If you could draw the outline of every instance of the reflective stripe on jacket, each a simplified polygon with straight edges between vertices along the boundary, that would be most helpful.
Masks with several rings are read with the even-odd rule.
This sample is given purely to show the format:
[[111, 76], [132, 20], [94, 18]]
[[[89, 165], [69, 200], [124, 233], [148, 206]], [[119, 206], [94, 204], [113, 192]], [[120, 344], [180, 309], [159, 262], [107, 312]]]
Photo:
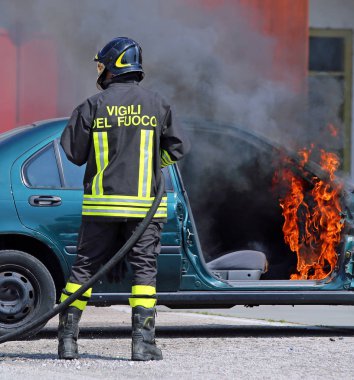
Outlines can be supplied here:
[[[107, 89], [91, 97], [75, 109], [61, 137], [61, 144], [69, 160], [78, 166], [87, 163], [84, 179], [84, 194], [82, 216], [88, 220], [112, 220], [132, 218], [143, 218], [154, 200], [161, 173], [161, 168], [172, 164], [182, 158], [189, 149], [189, 145], [169, 106], [158, 94], [142, 88], [135, 82], [129, 83], [111, 83]], [[167, 219], [167, 198], [164, 197], [155, 215], [155, 219]]]

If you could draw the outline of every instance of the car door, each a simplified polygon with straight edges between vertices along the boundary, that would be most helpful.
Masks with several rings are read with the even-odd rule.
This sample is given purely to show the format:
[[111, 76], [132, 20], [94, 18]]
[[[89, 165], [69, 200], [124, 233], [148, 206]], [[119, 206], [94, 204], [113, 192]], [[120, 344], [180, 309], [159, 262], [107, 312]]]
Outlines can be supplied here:
[[[79, 167], [71, 163], [67, 158], [57, 138], [46, 142], [28, 152], [17, 160], [14, 164], [11, 171], [11, 177], [13, 189], [13, 194], [19, 218], [23, 225], [49, 237], [64, 254], [69, 267], [75, 261], [79, 227], [81, 223], [81, 207], [83, 195], [83, 180], [85, 165]], [[166, 167], [163, 171], [165, 178], [168, 202], [168, 222], [165, 226], [162, 241], [163, 246], [161, 254], [158, 260], [160, 269], [157, 280], [160, 290], [168, 291], [177, 290], [180, 284], [181, 268], [181, 239], [180, 218], [172, 181], [168, 170]], [[97, 283], [93, 292], [100, 293], [130, 292], [132, 272], [128, 271], [126, 278], [118, 284], [111, 284], [104, 280]]]
[[57, 139], [50, 139], [32, 149], [17, 159], [11, 170], [11, 178], [14, 200], [20, 221], [26, 227], [46, 236], [63, 252], [69, 265], [73, 262], [79, 227], [81, 222], [81, 204], [83, 195], [82, 182], [85, 166], [77, 167], [64, 177], [63, 166], [69, 166], [60, 153], [61, 148]]

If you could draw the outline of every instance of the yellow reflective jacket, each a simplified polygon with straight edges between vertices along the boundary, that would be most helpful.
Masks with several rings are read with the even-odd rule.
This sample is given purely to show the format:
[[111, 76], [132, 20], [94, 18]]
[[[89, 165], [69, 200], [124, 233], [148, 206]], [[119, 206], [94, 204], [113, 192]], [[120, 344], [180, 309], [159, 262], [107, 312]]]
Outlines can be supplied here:
[[[161, 167], [169, 165], [182, 158], [189, 149], [189, 144], [166, 101], [156, 93], [143, 88], [135, 82], [128, 83], [111, 83], [107, 89], [89, 98], [74, 110], [68, 123], [61, 136], [61, 144], [69, 160], [79, 166], [87, 163], [84, 178], [84, 195], [82, 211], [83, 219], [95, 221], [121, 220], [134, 218], [143, 219], [154, 199], [161, 174]], [[167, 218], [167, 199], [164, 197], [155, 215], [155, 219], [163, 220]]]

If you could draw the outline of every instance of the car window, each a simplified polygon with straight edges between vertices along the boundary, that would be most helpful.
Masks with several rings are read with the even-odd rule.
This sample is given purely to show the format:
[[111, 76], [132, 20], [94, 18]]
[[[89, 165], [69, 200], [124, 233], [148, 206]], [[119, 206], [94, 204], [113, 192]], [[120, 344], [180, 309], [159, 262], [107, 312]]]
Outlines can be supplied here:
[[78, 166], [74, 164], [68, 160], [64, 151], [59, 142], [57, 145], [59, 148], [60, 157], [62, 165], [64, 178], [65, 188], [78, 189], [83, 189], [83, 181], [86, 165]]
[[61, 188], [61, 183], [58, 169], [54, 150], [53, 143], [50, 143], [42, 149], [34, 154], [29, 160], [25, 163], [23, 172], [25, 181], [27, 186], [31, 187], [40, 188]]

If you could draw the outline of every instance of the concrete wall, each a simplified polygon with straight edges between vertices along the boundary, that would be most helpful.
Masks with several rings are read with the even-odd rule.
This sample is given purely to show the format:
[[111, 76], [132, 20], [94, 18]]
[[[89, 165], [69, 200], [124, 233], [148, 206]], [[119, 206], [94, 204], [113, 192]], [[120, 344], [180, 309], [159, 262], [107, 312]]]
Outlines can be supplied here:
[[[309, 24], [311, 28], [321, 28], [344, 29], [350, 29], [354, 32], [354, 0], [310, 0], [310, 8], [309, 15], [310, 17]], [[352, 96], [352, 122], [351, 135], [352, 141], [351, 164], [351, 175], [354, 180], [354, 81], [353, 79]], [[354, 55], [353, 58], [353, 64], [352, 73], [354, 73]], [[354, 44], [354, 35], [353, 37], [353, 46]], [[353, 55], [354, 53], [354, 45], [353, 47]]]

